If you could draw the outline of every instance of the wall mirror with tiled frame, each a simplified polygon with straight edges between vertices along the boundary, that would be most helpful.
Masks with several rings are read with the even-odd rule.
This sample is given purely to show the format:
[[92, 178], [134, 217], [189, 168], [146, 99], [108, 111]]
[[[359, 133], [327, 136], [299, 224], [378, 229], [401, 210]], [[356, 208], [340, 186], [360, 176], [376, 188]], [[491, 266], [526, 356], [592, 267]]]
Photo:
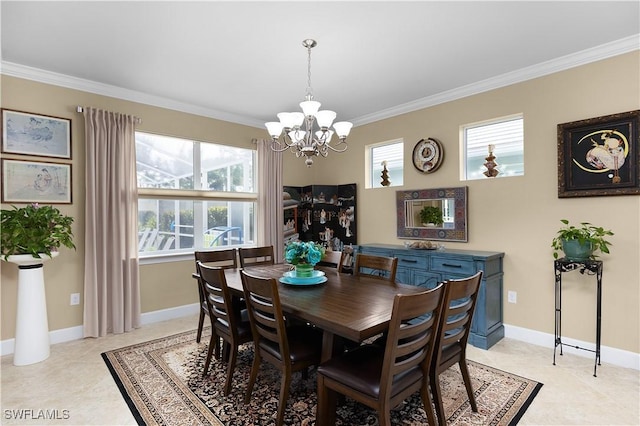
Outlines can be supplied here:
[[[467, 186], [456, 187], [413, 190], [396, 192], [397, 229], [397, 237], [403, 239], [418, 239], [467, 242]], [[442, 224], [437, 225], [422, 223], [419, 212], [426, 206], [434, 206], [440, 208], [443, 218]]]

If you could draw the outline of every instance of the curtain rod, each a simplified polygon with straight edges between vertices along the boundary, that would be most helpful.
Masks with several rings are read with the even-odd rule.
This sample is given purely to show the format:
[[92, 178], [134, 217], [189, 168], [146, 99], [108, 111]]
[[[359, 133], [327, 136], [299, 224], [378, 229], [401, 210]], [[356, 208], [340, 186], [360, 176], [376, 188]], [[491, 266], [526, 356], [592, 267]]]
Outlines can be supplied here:
[[[136, 124], [140, 124], [142, 123], [142, 119], [137, 117], [134, 117], [135, 122]], [[85, 109], [81, 106], [77, 106], [77, 113], [82, 113], [84, 110]]]

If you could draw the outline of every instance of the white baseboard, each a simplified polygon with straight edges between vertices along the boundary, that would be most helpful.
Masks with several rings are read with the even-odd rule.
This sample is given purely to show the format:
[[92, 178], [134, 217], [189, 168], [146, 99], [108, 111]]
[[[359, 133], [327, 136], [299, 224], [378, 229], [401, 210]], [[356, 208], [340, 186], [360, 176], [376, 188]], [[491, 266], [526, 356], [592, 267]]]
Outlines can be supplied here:
[[198, 303], [192, 304], [145, 313], [141, 315], [141, 324], [146, 325], [154, 323], [198, 314], [200, 307]]
[[[167, 320], [198, 314], [199, 304], [195, 304], [185, 305], [178, 307], [149, 312], [141, 314], [141, 325], [146, 325]], [[78, 340], [83, 338], [83, 326], [76, 326], [68, 328], [55, 330], [49, 332], [50, 344], [55, 344], [69, 341]], [[14, 353], [14, 338], [5, 340], [0, 341], [0, 357]]]
[[[548, 348], [553, 349], [554, 345], [554, 338], [552, 334], [505, 324], [505, 337]], [[601, 358], [603, 362], [625, 368], [640, 370], [640, 354], [601, 345]], [[199, 304], [195, 303], [178, 307], [144, 313], [141, 317], [141, 324], [145, 325], [177, 318], [198, 314]], [[83, 338], [83, 326], [77, 326], [64, 329], [50, 331], [50, 343], [55, 344]], [[585, 357], [594, 357], [594, 353], [576, 349], [570, 345], [588, 348], [595, 348], [594, 343], [580, 341], [563, 337], [563, 351], [569, 353]], [[14, 350], [14, 339], [8, 339], [0, 342], [0, 352], [1, 356], [12, 354]]]
[[[533, 330], [505, 324], [505, 337], [540, 346], [547, 347], [553, 350], [554, 346], [554, 335]], [[640, 370], [640, 354], [615, 348], [605, 346], [601, 344], [601, 362], [614, 365], [625, 368]], [[568, 338], [563, 336], [562, 338], [563, 346], [563, 352], [571, 354], [595, 359], [595, 354], [592, 352], [576, 349], [575, 346], [595, 350], [595, 343], [591, 342], [586, 342]]]

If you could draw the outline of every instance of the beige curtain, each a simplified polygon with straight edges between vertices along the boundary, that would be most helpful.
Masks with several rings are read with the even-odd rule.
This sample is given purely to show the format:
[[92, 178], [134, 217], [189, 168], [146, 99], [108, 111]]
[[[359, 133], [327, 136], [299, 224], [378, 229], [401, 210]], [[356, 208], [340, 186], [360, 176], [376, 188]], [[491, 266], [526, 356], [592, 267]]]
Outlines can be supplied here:
[[135, 140], [136, 117], [84, 107], [86, 155], [85, 258], [84, 289], [84, 337], [100, 337], [110, 333], [124, 333], [140, 326], [140, 305], [138, 259], [137, 192]]
[[258, 194], [258, 212], [258, 229], [260, 233], [258, 237], [258, 245], [273, 245], [275, 261], [281, 263], [284, 259], [284, 228], [283, 223], [284, 219], [283, 202], [282, 153], [275, 152], [270, 149], [268, 140], [261, 139], [256, 141], [258, 154]]

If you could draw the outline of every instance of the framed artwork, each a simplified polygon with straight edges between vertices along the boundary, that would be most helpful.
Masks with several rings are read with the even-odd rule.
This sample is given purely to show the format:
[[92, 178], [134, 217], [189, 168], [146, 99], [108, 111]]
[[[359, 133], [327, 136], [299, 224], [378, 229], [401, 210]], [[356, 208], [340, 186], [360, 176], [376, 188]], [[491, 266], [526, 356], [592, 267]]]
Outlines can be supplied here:
[[71, 120], [67, 119], [6, 109], [2, 109], [2, 151], [6, 153], [71, 159]]
[[558, 198], [592, 196], [629, 195], [640, 194], [640, 138], [639, 134], [640, 110], [632, 111], [561, 124], [557, 126], [558, 144]]
[[71, 164], [28, 161], [8, 159], [2, 159], [2, 203], [31, 203], [36, 202], [52, 204], [71, 204], [71, 182]]

